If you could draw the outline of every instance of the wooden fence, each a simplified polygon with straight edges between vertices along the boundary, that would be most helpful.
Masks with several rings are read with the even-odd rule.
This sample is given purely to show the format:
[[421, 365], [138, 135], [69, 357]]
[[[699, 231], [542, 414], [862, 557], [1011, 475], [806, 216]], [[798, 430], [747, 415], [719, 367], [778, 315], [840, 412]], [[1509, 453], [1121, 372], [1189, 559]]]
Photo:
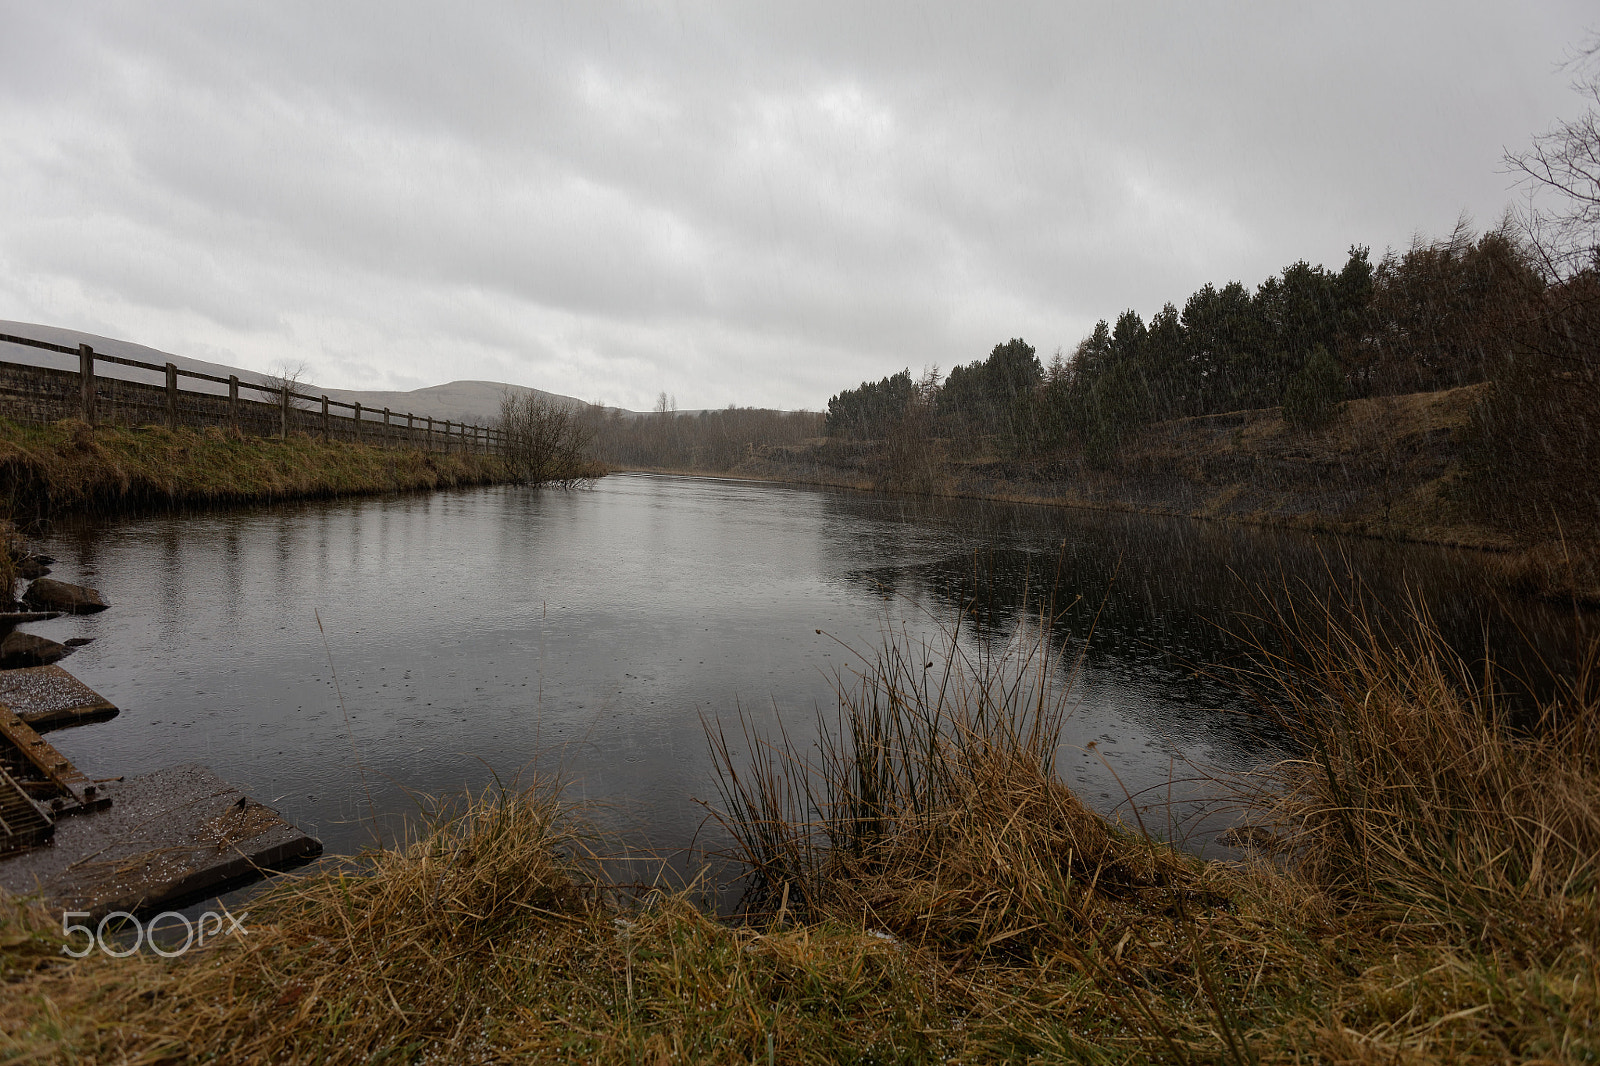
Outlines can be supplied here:
[[[77, 371], [13, 362], [0, 353], [0, 393], [8, 413], [26, 421], [47, 422], [75, 416], [91, 425], [100, 424], [232, 427], [255, 435], [287, 437], [291, 433], [392, 447], [408, 446], [433, 451], [504, 452], [502, 434], [493, 428], [364, 406], [296, 392], [288, 385], [277, 387], [241, 381], [236, 374], [224, 377], [95, 352], [89, 344], [74, 347], [0, 333], [0, 342], [78, 357]], [[163, 375], [164, 385], [95, 375], [96, 362], [126, 366]], [[181, 379], [226, 386], [227, 392], [180, 389]], [[252, 390], [266, 399], [242, 398], [240, 390]]]

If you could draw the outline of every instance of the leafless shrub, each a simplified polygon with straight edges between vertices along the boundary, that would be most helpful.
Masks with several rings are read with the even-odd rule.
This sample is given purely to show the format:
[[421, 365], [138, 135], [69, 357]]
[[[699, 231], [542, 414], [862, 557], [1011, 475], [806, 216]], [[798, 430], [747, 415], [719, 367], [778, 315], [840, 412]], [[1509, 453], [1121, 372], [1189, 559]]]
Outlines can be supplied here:
[[533, 392], [518, 393], [504, 392], [495, 426], [502, 438], [504, 456], [518, 479], [530, 484], [553, 483], [569, 486], [595, 477], [604, 471], [584, 454], [594, 437], [593, 422], [572, 406]]
[[309, 365], [303, 361], [280, 360], [267, 372], [260, 376], [262, 386], [273, 391], [262, 396], [269, 402], [277, 402], [286, 386], [290, 394], [290, 407], [309, 411], [312, 407], [312, 398], [309, 394], [316, 388], [308, 379]]
[[1534, 140], [1532, 149], [1505, 154], [1506, 169], [1518, 178], [1527, 191], [1527, 200], [1518, 218], [1552, 281], [1600, 269], [1600, 35], [1584, 47], [1570, 65], [1579, 75], [1573, 86], [1590, 104], [1583, 117], [1559, 122]]

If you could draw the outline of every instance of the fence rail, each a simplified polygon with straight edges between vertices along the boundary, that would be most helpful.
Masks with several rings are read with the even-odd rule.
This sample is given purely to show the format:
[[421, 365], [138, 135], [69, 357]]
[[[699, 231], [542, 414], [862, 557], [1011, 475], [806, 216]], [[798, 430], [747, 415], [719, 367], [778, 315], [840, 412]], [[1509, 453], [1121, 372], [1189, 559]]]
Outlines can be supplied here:
[[[76, 416], [89, 424], [153, 424], [232, 427], [261, 436], [287, 437], [291, 432], [389, 446], [411, 446], [431, 451], [505, 453], [504, 436], [495, 428], [382, 409], [294, 391], [290, 385], [274, 386], [239, 380], [238, 375], [220, 376], [96, 352], [87, 343], [75, 347], [1, 333], [0, 342], [78, 357], [77, 371], [16, 362], [6, 358], [0, 348], [0, 394], [20, 418], [41, 422]], [[164, 375], [162, 385], [95, 375], [96, 362], [116, 364]], [[227, 386], [227, 394], [179, 388], [180, 379], [193, 379]], [[240, 390], [253, 390], [267, 399], [240, 398]]]

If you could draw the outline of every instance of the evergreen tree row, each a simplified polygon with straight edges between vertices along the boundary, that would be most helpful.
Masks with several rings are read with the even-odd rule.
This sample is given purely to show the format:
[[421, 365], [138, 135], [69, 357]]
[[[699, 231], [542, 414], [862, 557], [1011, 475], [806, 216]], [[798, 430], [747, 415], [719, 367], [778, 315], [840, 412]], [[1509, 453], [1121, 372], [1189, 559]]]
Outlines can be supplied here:
[[[1475, 237], [1464, 224], [1446, 241], [1416, 244], [1403, 254], [1389, 253], [1374, 267], [1366, 247], [1355, 247], [1337, 272], [1299, 261], [1250, 290], [1238, 282], [1200, 288], [1179, 309], [1169, 302], [1147, 322], [1131, 309], [1110, 324], [1102, 320], [1067, 359], [1059, 353], [1047, 369], [1021, 338], [996, 346], [987, 359], [955, 368], [932, 398], [937, 434], [958, 440], [989, 438], [1006, 454], [1048, 451], [1076, 440], [1092, 458], [1110, 456], [1128, 431], [1148, 422], [1282, 404], [1287, 419], [1308, 426], [1324, 421], [1345, 397], [1443, 389], [1486, 380], [1510, 350], [1518, 311], [1541, 287], [1540, 274], [1506, 227]], [[825, 424], [830, 435], [862, 439], [886, 438], [918, 396], [909, 370], [832, 396]]]

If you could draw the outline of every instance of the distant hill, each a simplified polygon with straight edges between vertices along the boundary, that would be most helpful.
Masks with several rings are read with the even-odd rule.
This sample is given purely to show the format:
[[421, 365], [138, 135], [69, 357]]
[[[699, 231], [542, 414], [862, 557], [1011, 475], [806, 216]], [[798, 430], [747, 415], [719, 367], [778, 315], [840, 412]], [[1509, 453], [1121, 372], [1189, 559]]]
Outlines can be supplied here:
[[[386, 407], [395, 412], [409, 412], [416, 415], [461, 422], [484, 424], [498, 417], [502, 396], [508, 391], [518, 394], [532, 394], [575, 406], [587, 406], [578, 399], [529, 387], [496, 382], [464, 380], [407, 391], [364, 391], [315, 389], [319, 395], [324, 393], [331, 399], [351, 403], [360, 402], [364, 407], [378, 409]], [[634, 412], [623, 412], [626, 417]]]
[[[325, 389], [309, 384], [303, 391], [370, 408], [467, 423], [486, 424], [498, 416], [501, 397], [507, 389], [515, 393], [532, 393], [576, 406], [584, 403], [576, 398], [506, 383], [482, 381], [456, 381], [409, 391], [370, 391]], [[102, 353], [159, 364], [170, 362], [181, 369], [221, 376], [237, 375], [243, 382], [262, 383], [264, 374], [161, 351], [139, 344], [55, 326], [0, 320], [0, 333], [74, 347], [85, 342]], [[75, 370], [77, 363], [72, 357], [14, 344], [0, 344], [0, 357], [13, 362]], [[150, 372], [103, 362], [96, 367], [97, 374], [126, 380], [151, 381], [155, 378]], [[224, 392], [225, 386], [191, 380], [182, 382], [182, 387], [190, 391]], [[624, 418], [638, 413], [621, 410]]]

